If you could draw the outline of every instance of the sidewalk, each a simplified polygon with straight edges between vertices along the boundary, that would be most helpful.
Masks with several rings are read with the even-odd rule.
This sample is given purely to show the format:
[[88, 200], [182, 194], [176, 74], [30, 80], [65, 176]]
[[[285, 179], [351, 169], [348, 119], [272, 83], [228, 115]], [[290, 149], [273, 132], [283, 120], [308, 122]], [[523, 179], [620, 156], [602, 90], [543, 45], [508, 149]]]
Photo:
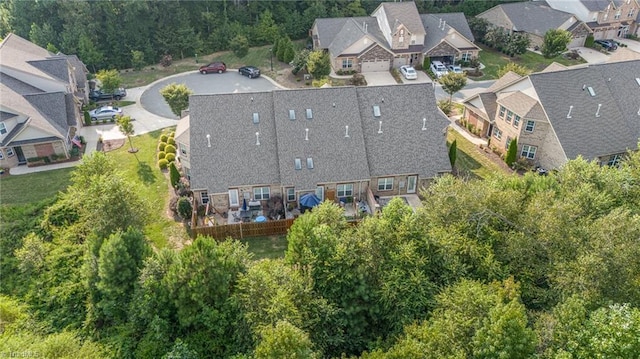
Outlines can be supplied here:
[[488, 144], [486, 139], [479, 138], [470, 134], [463, 128], [459, 126], [459, 125], [455, 122], [461, 118], [461, 115], [450, 116], [449, 119], [451, 122], [450, 127], [457, 131], [460, 134], [466, 139], [477, 146], [481, 145], [486, 146]]

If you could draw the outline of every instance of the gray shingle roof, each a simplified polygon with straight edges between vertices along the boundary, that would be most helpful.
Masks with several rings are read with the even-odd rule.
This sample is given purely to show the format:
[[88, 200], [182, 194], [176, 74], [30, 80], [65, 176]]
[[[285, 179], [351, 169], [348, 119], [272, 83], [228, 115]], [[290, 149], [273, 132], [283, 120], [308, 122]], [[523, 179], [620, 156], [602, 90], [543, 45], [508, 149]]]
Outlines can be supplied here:
[[[495, 7], [500, 8], [512, 23], [517, 31], [522, 31], [542, 36], [549, 30], [558, 28], [574, 15], [562, 11], [553, 9], [545, 3], [531, 1], [527, 2], [519, 2], [502, 4]], [[481, 13], [478, 17], [482, 17]]]
[[[273, 108], [273, 99], [271, 91], [259, 93], [245, 93], [210, 95], [194, 95], [190, 97], [190, 140], [191, 184], [193, 189], [201, 189], [205, 188], [214, 193], [226, 192], [229, 187], [250, 184], [267, 184], [280, 183], [277, 159], [276, 137]], [[254, 111], [259, 113], [259, 124], [254, 124], [252, 120]], [[256, 145], [256, 132], [260, 133], [259, 138], [260, 146]], [[211, 146], [209, 148], [206, 135], [210, 135]]]
[[479, 93], [480, 100], [481, 100], [488, 118], [487, 118], [491, 123], [494, 120], [497, 109], [496, 95], [492, 92], [488, 92], [486, 93]]
[[[315, 189], [317, 183], [363, 180], [370, 178], [360, 117], [355, 105], [358, 100], [355, 88], [348, 87], [316, 89], [312, 91], [304, 90], [274, 91], [274, 103], [280, 172], [283, 185], [295, 185], [298, 190]], [[302, 170], [294, 170], [294, 158], [301, 158]], [[313, 159], [314, 169], [308, 169], [305, 162], [308, 157]], [[294, 110], [296, 119], [290, 121], [289, 110]], [[311, 109], [312, 119], [306, 119], [306, 109]], [[345, 137], [346, 131], [345, 126], [349, 126], [349, 138]]]
[[[633, 74], [640, 74], [640, 60], [607, 64], [592, 65], [588, 67], [547, 73], [538, 73], [530, 75], [530, 79], [558, 138], [569, 159], [581, 155], [589, 160], [602, 155], [618, 153], [637, 147], [639, 131], [637, 110], [640, 103], [640, 87], [636, 82]], [[583, 86], [593, 88], [596, 96], [591, 96]], [[567, 118], [569, 106], [573, 106], [571, 113], [571, 118]], [[600, 105], [599, 117], [595, 116]]]
[[[437, 173], [451, 170], [447, 154], [447, 150], [443, 130], [450, 123], [437, 108], [435, 99], [434, 88], [429, 84], [406, 84], [401, 86], [391, 86], [358, 88], [358, 104], [362, 118], [362, 124], [371, 176], [382, 176], [394, 174], [406, 174], [417, 173], [423, 177], [434, 177]], [[379, 105], [381, 116], [377, 118], [373, 115], [373, 105]], [[425, 129], [423, 130], [423, 118], [426, 118]], [[378, 133], [380, 126], [382, 120], [382, 133]]]
[[412, 0], [407, 2], [389, 2], [381, 4], [387, 17], [387, 21], [390, 27], [392, 32], [396, 30], [396, 20], [401, 23], [413, 34], [424, 34], [424, 28], [422, 25], [416, 5]]
[[[424, 52], [427, 52], [439, 44], [446, 38], [450, 31], [454, 30], [458, 32], [459, 34], [465, 36], [459, 31], [450, 25], [441, 15], [449, 15], [447, 14], [422, 14], [420, 17], [426, 32], [424, 47]], [[444, 24], [444, 31], [442, 28], [442, 24], [441, 20], [446, 21]], [[470, 32], [470, 31], [467, 24], [466, 29], [462, 30]], [[466, 39], [473, 42], [473, 37]], [[456, 15], [455, 19], [459, 22], [460, 20]]]
[[347, 20], [343, 23], [341, 28], [333, 39], [328, 48], [331, 54], [337, 56], [343, 53], [343, 51], [360, 39], [365, 35], [364, 29], [362, 27], [362, 23], [357, 20], [359, 18], [347, 18]]
[[57, 79], [66, 83], [69, 83], [69, 63], [66, 57], [55, 56], [45, 59], [28, 61], [29, 64], [49, 74]]
[[600, 11], [606, 9], [607, 6], [613, 2], [609, 0], [578, 0], [590, 11]]
[[537, 100], [519, 91], [517, 91], [500, 98], [496, 103], [503, 105], [522, 117], [524, 118], [541, 120], [545, 119], [544, 112]]
[[[297, 190], [313, 189], [319, 183], [365, 180], [375, 176], [417, 173], [425, 179], [450, 170], [443, 130], [449, 122], [437, 108], [433, 87], [428, 84], [410, 84], [360, 88], [342, 87], [235, 94], [195, 95], [190, 97], [190, 156], [192, 189], [207, 189], [213, 193], [222, 193], [233, 187], [246, 185], [277, 184], [295, 186]], [[378, 119], [373, 119], [373, 103], [380, 105], [383, 134], [378, 134]], [[260, 113], [260, 123], [256, 126], [252, 121], [253, 112]], [[294, 165], [296, 157], [301, 159], [302, 169], [296, 170]], [[260, 130], [260, 147], [255, 144], [255, 133]], [[307, 158], [313, 158], [313, 169], [307, 169]], [[289, 110], [295, 110], [295, 120], [289, 119]], [[211, 134], [211, 148], [207, 144], [206, 134]], [[312, 119], [307, 118], [306, 109], [312, 110]], [[344, 136], [349, 125], [349, 138]], [[422, 131], [424, 117], [427, 123]]]
[[475, 40], [464, 13], [458, 12], [454, 13], [445, 13], [431, 14], [443, 19], [449, 25], [457, 31], [462, 35], [472, 42], [476, 41]]
[[317, 30], [318, 41], [321, 48], [329, 48], [329, 46], [335, 38], [342, 28], [344, 24], [349, 18], [319, 18], [315, 20], [315, 26]]

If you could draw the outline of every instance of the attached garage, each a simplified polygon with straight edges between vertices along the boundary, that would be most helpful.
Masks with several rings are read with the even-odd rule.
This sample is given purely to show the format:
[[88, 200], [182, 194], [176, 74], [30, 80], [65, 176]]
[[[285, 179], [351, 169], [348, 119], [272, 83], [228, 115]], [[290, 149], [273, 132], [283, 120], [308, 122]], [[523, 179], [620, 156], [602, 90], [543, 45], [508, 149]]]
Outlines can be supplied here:
[[390, 60], [376, 59], [374, 60], [366, 60], [362, 62], [361, 72], [380, 72], [389, 71], [390, 67]]
[[577, 37], [573, 38], [571, 42], [567, 45], [567, 49], [571, 49], [577, 47], [583, 47], [586, 39], [586, 37], [582, 36], [581, 37]]

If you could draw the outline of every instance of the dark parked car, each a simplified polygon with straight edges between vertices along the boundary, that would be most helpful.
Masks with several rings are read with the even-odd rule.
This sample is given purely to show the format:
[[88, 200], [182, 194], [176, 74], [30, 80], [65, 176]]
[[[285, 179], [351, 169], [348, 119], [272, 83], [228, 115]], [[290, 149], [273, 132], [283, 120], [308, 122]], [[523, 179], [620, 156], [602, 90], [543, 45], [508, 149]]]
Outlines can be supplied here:
[[125, 88], [118, 88], [112, 93], [101, 90], [94, 90], [89, 93], [89, 99], [95, 102], [106, 100], [119, 100], [127, 95]]
[[245, 66], [238, 69], [239, 73], [250, 78], [255, 78], [260, 76], [260, 71], [257, 67], [251, 66]]
[[223, 62], [214, 62], [207, 65], [205, 65], [199, 68], [199, 72], [202, 74], [217, 73], [222, 73], [226, 71], [226, 64]]
[[618, 46], [617, 45], [615, 41], [611, 40], [595, 40], [594, 42], [597, 44], [601, 45], [604, 49], [608, 51], [612, 51], [616, 50]]

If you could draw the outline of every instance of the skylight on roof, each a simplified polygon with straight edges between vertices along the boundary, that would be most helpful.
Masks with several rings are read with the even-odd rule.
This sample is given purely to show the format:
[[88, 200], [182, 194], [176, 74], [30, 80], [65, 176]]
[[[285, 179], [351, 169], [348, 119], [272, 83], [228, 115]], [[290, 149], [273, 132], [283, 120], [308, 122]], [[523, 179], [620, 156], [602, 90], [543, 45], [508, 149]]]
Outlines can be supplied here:
[[594, 90], [590, 85], [588, 88], [587, 86], [587, 89], [589, 93], [593, 98], [596, 94]]
[[374, 117], [380, 117], [381, 115], [380, 111], [380, 107], [378, 105], [374, 105], [373, 107], [373, 111]]
[[636, 81], [639, 86], [640, 86], [640, 78], [635, 78]]
[[310, 156], [308, 159], [307, 157], [307, 168], [309, 169], [313, 169], [314, 165], [313, 164], [313, 160]]
[[259, 114], [257, 113], [253, 113], [253, 122], [254, 124], [258, 124], [259, 122]]
[[296, 119], [295, 114], [295, 110], [289, 110], [289, 118], [290, 120], [294, 120]]
[[306, 109], [306, 117], [307, 119], [311, 119], [313, 118], [313, 114], [311, 109]]
[[295, 169], [297, 170], [301, 170], [301, 159], [299, 158], [295, 158], [295, 162], [294, 160], [295, 165]]

